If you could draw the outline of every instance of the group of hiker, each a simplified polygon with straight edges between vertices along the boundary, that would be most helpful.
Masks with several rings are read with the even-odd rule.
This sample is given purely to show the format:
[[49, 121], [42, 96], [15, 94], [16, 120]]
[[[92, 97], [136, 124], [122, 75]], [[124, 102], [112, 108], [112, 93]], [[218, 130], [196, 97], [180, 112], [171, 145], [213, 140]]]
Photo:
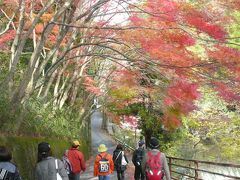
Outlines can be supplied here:
[[[35, 169], [35, 180], [80, 180], [80, 174], [86, 170], [86, 164], [83, 153], [79, 149], [80, 144], [78, 140], [74, 140], [70, 148], [66, 150], [61, 160], [53, 157], [52, 155], [51, 146], [46, 142], [42, 142], [38, 144], [38, 156], [37, 163]], [[150, 140], [149, 145], [150, 149], [145, 149], [145, 143], [143, 139], [138, 142], [138, 148], [134, 152], [132, 157], [132, 161], [135, 167], [134, 179], [137, 180], [162, 180], [164, 176], [166, 180], [170, 180], [170, 175], [168, 165], [166, 158], [164, 154], [158, 150], [159, 146], [159, 142], [156, 138], [152, 137]], [[106, 151], [109, 151], [105, 144], [100, 144], [98, 148], [98, 154], [95, 158], [94, 165], [94, 170], [93, 175], [98, 177], [99, 180], [110, 180], [110, 175], [115, 171], [117, 172], [117, 176], [118, 180], [125, 180], [125, 173], [127, 166], [129, 162], [127, 157], [124, 151], [124, 147], [122, 144], [118, 144], [112, 155]], [[12, 156], [11, 152], [4, 146], [0, 146], [0, 180], [22, 180], [20, 176], [16, 165], [11, 162]]]

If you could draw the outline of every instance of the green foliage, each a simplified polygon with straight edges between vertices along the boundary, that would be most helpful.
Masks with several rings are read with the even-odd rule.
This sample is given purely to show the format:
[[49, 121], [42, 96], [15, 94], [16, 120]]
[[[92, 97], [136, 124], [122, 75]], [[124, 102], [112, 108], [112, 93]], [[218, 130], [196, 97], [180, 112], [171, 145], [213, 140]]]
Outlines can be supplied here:
[[151, 129], [153, 136], [154, 134], [156, 135], [161, 128], [162, 125], [160, 120], [158, 119], [159, 118], [147, 110], [146, 107], [142, 105], [143, 106], [139, 106], [139, 109], [138, 114], [141, 118], [140, 124], [140, 128], [145, 132], [149, 131], [149, 129]]
[[122, 129], [120, 130], [119, 130], [115, 132], [114, 131], [114, 136], [118, 139], [125, 144], [129, 145], [131, 147], [135, 148], [137, 144], [137, 139], [139, 139], [138, 134], [134, 132], [131, 130], [126, 129]]
[[9, 134], [21, 134], [37, 136], [57, 137], [61, 137], [66, 139], [69, 138], [76, 138], [80, 136], [88, 139], [87, 132], [82, 133], [82, 128], [80, 127], [81, 123], [80, 121], [78, 112], [70, 109], [64, 108], [60, 109], [56, 109], [52, 106], [44, 106], [43, 102], [32, 99], [23, 105], [18, 106], [13, 108], [13, 105], [2, 95], [0, 99], [0, 119], [2, 125], [0, 128], [2, 132]]
[[78, 114], [73, 112], [72, 111], [65, 108], [61, 109], [54, 109], [54, 107], [50, 106], [44, 107], [41, 102], [37, 101], [30, 101], [27, 107], [31, 107], [31, 112], [36, 115], [32, 118], [27, 121], [31, 126], [38, 127], [34, 129], [36, 129], [36, 133], [42, 134], [45, 136], [49, 136], [54, 135], [52, 136], [72, 137], [77, 137], [80, 133], [80, 125], [78, 117]]
[[233, 44], [230, 45], [231, 47], [239, 49], [239, 45], [236, 44], [240, 44], [240, 31], [239, 33], [240, 23], [239, 25], [240, 21], [240, 12], [236, 11], [231, 14], [234, 16], [236, 22], [231, 24], [228, 28], [228, 32], [229, 32], [230, 37], [229, 41]]
[[12, 129], [14, 129], [13, 131], [14, 133], [16, 129], [15, 126], [17, 125], [17, 121], [16, 120], [18, 116], [19, 118], [20, 113], [20, 109], [17, 107], [14, 108], [14, 112], [13, 109], [11, 107], [11, 103], [9, 101], [6, 97], [6, 95], [3, 91], [3, 93], [0, 93], [0, 121], [1, 125], [0, 129], [2, 133], [3, 130], [6, 134], [7, 133]]
[[240, 123], [240, 119], [238, 115], [234, 113], [230, 119], [228, 119], [215, 123], [213, 123], [211, 130], [212, 131], [208, 133], [209, 138], [214, 142], [215, 142], [215, 149], [216, 149], [218, 153], [217, 155], [219, 160], [221, 161], [222, 159], [226, 161], [235, 162], [240, 162], [239, 158], [235, 158], [240, 156], [240, 131], [239, 127]]
[[110, 111], [118, 115], [118, 116], [125, 115], [138, 115], [139, 109], [139, 107], [140, 109], [142, 105], [140, 104], [132, 104], [128, 106], [126, 106], [122, 108], [120, 108], [116, 107], [115, 103], [108, 103], [107, 108]]
[[[156, 136], [160, 141], [160, 149], [168, 155], [171, 156], [193, 159], [227, 162], [239, 163], [240, 147], [240, 128], [239, 130], [240, 122], [238, 112], [230, 112], [227, 107], [228, 105], [225, 101], [220, 98], [216, 92], [207, 87], [202, 87], [200, 90], [202, 94], [202, 98], [195, 103], [198, 109], [187, 116], [182, 117], [182, 127], [170, 131], [165, 129], [162, 123], [162, 114], [160, 111], [156, 112], [151, 106], [146, 107], [144, 104], [140, 103], [131, 104], [123, 108], [116, 107], [115, 104], [111, 104], [108, 109], [118, 115], [130, 115], [139, 116], [141, 119], [139, 123], [139, 128], [145, 136]], [[129, 135], [128, 131], [122, 134], [124, 134], [132, 137], [130, 144], [135, 144], [132, 142], [134, 139], [134, 135]]]
[[110, 91], [110, 95], [114, 98], [122, 100], [129, 100], [135, 97], [136, 97], [137, 93], [137, 91], [128, 87], [124, 86], [122, 87], [117, 89], [113, 89]]
[[[0, 52], [0, 81], [2, 81], [6, 76], [9, 71], [9, 63], [11, 58], [11, 54], [3, 51], [4, 52]], [[16, 72], [15, 71], [16, 77], [14, 79], [14, 85], [16, 86], [23, 74], [23, 71], [26, 67], [31, 56], [31, 53], [25, 53], [21, 55], [20, 59], [20, 63], [18, 64]]]
[[239, 127], [240, 123], [238, 112], [229, 112], [226, 107], [228, 105], [216, 95], [216, 93], [207, 88], [202, 88], [203, 95], [202, 99], [197, 102], [198, 110], [186, 117], [182, 117], [182, 126], [179, 131], [177, 138], [173, 141], [168, 143], [167, 147], [165, 151], [168, 155], [186, 158], [204, 160], [223, 162], [239, 163], [240, 145], [240, 131]]
[[193, 113], [193, 117], [197, 119], [221, 119], [222, 116], [225, 116], [225, 118], [228, 114], [227, 107], [226, 109], [227, 103], [222, 100], [222, 99], [218, 97], [217, 92], [215, 92], [209, 88], [205, 87], [204, 87], [201, 89], [202, 97], [199, 101], [196, 102], [197, 107], [198, 105], [198, 110]]
[[4, 78], [8, 71], [8, 65], [10, 58], [10, 54], [5, 52], [0, 52], [0, 80], [2, 80]]
[[[79, 107], [75, 109], [71, 106], [72, 107], [65, 106], [61, 109], [54, 106], [52, 102], [52, 97], [50, 94], [47, 102], [40, 98], [36, 97], [36, 93], [33, 93], [31, 97], [23, 103], [17, 105], [10, 101], [12, 95], [7, 91], [10, 89], [3, 89], [3, 87], [0, 91], [0, 132], [6, 135], [18, 136], [41, 137], [58, 138], [63, 140], [67, 140], [75, 138], [84, 139], [81, 143], [86, 147], [90, 147], [90, 141], [89, 128], [87, 123], [83, 125], [80, 118]], [[31, 53], [33, 47], [32, 40], [28, 40], [25, 47], [24, 46], [24, 51], [21, 55], [13, 81], [13, 89], [17, 87], [26, 68], [28, 64], [32, 54]], [[0, 81], [2, 82], [7, 75], [9, 71], [9, 63], [11, 58], [11, 54], [4, 51], [0, 52]], [[89, 148], [87, 151], [89, 152]]]
[[199, 43], [196, 44], [196, 45], [188, 47], [187, 49], [194, 53], [194, 54], [203, 60], [205, 59], [206, 61], [207, 55], [203, 46]]
[[[139, 121], [138, 128], [142, 130], [142, 134], [149, 136], [154, 136], [159, 138], [161, 142], [160, 148], [164, 151], [168, 149], [173, 145], [171, 144], [180, 138], [178, 137], [182, 135], [179, 129], [172, 131], [167, 131], [165, 130], [161, 120], [162, 114], [161, 112], [154, 112], [149, 108], [145, 107], [145, 105], [141, 103], [134, 103], [136, 104], [131, 104], [121, 109], [115, 108], [109, 109], [113, 112], [118, 115], [132, 115], [140, 117], [141, 120]], [[128, 142], [131, 144], [134, 144], [133, 139], [133, 134], [132, 136], [130, 135], [126, 132], [122, 133], [124, 134], [128, 134], [128, 136], [132, 137], [132, 141]]]

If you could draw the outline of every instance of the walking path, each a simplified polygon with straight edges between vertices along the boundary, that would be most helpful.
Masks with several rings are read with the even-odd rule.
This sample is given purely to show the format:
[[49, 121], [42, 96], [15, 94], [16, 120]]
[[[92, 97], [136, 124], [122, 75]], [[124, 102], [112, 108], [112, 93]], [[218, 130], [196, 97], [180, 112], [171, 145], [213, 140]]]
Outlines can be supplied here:
[[[91, 117], [91, 124], [92, 144], [92, 155], [90, 159], [87, 163], [87, 171], [82, 174], [81, 175], [81, 179], [84, 180], [98, 180], [98, 178], [97, 177], [93, 177], [93, 168], [95, 157], [98, 154], [97, 149], [100, 143], [101, 144], [105, 144], [108, 148], [108, 153], [113, 154], [114, 149], [115, 149], [117, 144], [116, 143], [108, 134], [101, 129], [102, 123], [102, 114], [99, 112], [95, 112]], [[132, 164], [131, 161], [131, 154], [128, 154], [129, 165], [126, 174], [126, 180], [132, 180], [133, 178], [134, 169]], [[111, 180], [117, 180], [117, 175], [115, 171], [114, 174], [111, 175]]]

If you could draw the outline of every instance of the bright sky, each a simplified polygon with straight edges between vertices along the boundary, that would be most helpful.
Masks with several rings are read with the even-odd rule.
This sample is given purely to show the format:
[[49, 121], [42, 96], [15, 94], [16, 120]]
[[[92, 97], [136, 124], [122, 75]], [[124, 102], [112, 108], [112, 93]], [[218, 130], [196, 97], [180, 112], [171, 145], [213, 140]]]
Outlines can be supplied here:
[[[100, 20], [106, 20], [104, 21], [110, 20], [110, 24], [115, 25], [122, 25], [127, 23], [128, 21], [129, 15], [127, 11], [128, 11], [128, 6], [130, 6], [126, 3], [118, 0], [114, 1], [111, 1], [111, 7], [108, 9], [110, 9], [107, 13], [107, 15], [99, 17]], [[135, 2], [138, 0], [129, 0], [126, 2], [131, 3]]]

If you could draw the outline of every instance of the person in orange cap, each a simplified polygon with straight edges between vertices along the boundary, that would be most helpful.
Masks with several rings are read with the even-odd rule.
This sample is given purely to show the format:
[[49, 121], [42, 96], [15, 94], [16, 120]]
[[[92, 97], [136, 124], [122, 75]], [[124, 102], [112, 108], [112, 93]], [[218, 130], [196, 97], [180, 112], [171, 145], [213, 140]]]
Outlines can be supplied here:
[[69, 175], [69, 179], [72, 180], [80, 180], [80, 173], [85, 171], [86, 169], [86, 164], [83, 153], [78, 149], [80, 145], [79, 141], [78, 140], [74, 140], [72, 143], [72, 146], [66, 153], [72, 167], [72, 171]]
[[98, 148], [98, 150], [99, 154], [96, 156], [94, 166], [94, 176], [98, 176], [99, 178], [99, 180], [110, 180], [110, 174], [112, 174], [114, 170], [114, 165], [112, 157], [112, 155], [108, 154], [107, 151], [108, 150], [106, 146], [104, 144], [100, 144]]

